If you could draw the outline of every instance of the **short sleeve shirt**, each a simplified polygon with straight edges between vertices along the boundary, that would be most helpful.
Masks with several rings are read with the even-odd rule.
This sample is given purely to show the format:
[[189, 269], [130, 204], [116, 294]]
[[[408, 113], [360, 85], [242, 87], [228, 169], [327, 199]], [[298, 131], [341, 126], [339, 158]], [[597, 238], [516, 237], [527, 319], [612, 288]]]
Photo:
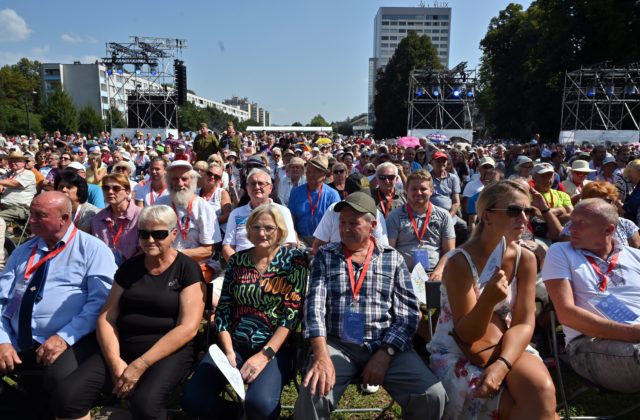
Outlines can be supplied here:
[[[179, 250], [196, 248], [203, 245], [210, 245], [222, 241], [220, 230], [214, 209], [202, 198], [195, 195], [191, 211], [188, 215], [188, 207], [179, 206], [175, 206], [180, 224], [179, 228], [186, 229], [186, 223], [188, 218], [189, 224], [187, 234], [185, 239], [182, 232], [179, 232], [173, 244], [174, 247]], [[156, 204], [163, 204], [173, 208], [170, 196], [167, 195], [159, 198]]]
[[550, 208], [573, 207], [570, 196], [567, 193], [553, 189], [551, 189], [545, 193], [541, 193]]
[[[255, 246], [248, 240], [246, 226], [247, 220], [253, 209], [252, 209], [250, 203], [235, 209], [231, 212], [227, 222], [223, 244], [233, 246], [236, 252], [251, 248]], [[281, 213], [287, 227], [288, 233], [284, 243], [297, 243], [293, 221], [289, 209], [279, 204], [272, 203]]]
[[[412, 270], [415, 264], [413, 260], [412, 250], [418, 246], [419, 242], [414, 230], [411, 220], [407, 211], [407, 204], [392, 211], [386, 221], [389, 240], [396, 239], [396, 249], [402, 254], [409, 269]], [[426, 232], [422, 240], [429, 252], [429, 261], [431, 270], [436, 267], [441, 255], [441, 248], [442, 240], [447, 239], [455, 239], [454, 225], [451, 217], [448, 212], [436, 206], [432, 206], [432, 211]], [[417, 215], [413, 212], [413, 216], [418, 228], [418, 232], [421, 232], [426, 218], [426, 214]]]
[[438, 178], [433, 175], [433, 193], [431, 196], [430, 201], [435, 205], [448, 211], [452, 208], [452, 198], [453, 194], [460, 194], [461, 190], [460, 181], [457, 175], [449, 173], [448, 172], [446, 178]]
[[151, 182], [147, 182], [144, 186], [140, 186], [135, 189], [135, 200], [143, 202], [144, 208], [152, 205], [159, 204], [155, 202], [161, 197], [168, 196], [168, 188], [165, 187], [162, 191], [158, 192], [151, 192]]
[[12, 179], [18, 182], [23, 188], [5, 188], [5, 189], [1, 196], [2, 204], [9, 206], [15, 206], [28, 207], [36, 193], [36, 178], [33, 172], [24, 169], [19, 172], [20, 173], [14, 174], [10, 172], [4, 175], [1, 179]]

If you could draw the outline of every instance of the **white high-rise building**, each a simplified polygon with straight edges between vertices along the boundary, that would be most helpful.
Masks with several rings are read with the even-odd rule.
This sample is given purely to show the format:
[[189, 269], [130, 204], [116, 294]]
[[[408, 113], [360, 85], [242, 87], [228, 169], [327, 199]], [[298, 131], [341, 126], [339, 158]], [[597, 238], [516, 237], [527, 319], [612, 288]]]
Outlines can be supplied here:
[[373, 126], [374, 114], [375, 85], [377, 70], [386, 65], [394, 53], [396, 48], [402, 39], [406, 37], [409, 31], [414, 31], [419, 35], [428, 35], [431, 39], [432, 43], [438, 52], [438, 56], [442, 65], [447, 69], [449, 64], [451, 19], [451, 8], [447, 7], [380, 7], [374, 21], [374, 32], [373, 55], [369, 60], [368, 114], [369, 125]]

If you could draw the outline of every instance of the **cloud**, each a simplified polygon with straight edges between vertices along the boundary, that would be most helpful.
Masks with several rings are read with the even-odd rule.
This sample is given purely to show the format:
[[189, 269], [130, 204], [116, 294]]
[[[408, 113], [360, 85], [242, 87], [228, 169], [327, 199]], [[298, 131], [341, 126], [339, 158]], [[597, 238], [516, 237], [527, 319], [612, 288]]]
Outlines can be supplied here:
[[61, 40], [68, 43], [74, 44], [85, 43], [94, 44], [99, 43], [97, 39], [91, 36], [74, 35], [72, 34], [65, 33], [61, 34]]
[[23, 18], [17, 14], [15, 10], [6, 8], [8, 9], [0, 10], [0, 42], [12, 42], [21, 41], [27, 39], [31, 31]]

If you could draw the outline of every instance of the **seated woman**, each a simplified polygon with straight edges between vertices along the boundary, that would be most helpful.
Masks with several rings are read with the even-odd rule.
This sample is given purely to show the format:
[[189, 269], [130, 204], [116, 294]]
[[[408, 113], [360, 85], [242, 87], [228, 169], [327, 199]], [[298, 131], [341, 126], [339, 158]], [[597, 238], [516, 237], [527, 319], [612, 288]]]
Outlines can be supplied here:
[[54, 185], [55, 190], [59, 191], [68, 196], [72, 203], [72, 219], [77, 228], [87, 233], [91, 233], [91, 223], [93, 219], [101, 210], [95, 206], [87, 202], [88, 194], [88, 185], [85, 179], [77, 174], [75, 171], [64, 171], [55, 176]]
[[76, 419], [90, 419], [90, 409], [101, 392], [113, 392], [117, 397], [129, 400], [133, 419], [152, 419], [167, 418], [166, 406], [170, 395], [192, 366], [194, 355], [193, 342], [204, 310], [204, 285], [201, 271], [197, 263], [171, 247], [178, 232], [175, 212], [169, 206], [150, 206], [141, 211], [138, 222], [139, 243], [143, 253], [125, 262], [116, 272], [113, 286], [97, 322], [97, 336], [100, 347], [95, 346], [95, 353], [66, 378], [57, 389], [53, 398], [55, 415], [59, 418]]
[[107, 244], [113, 252], [116, 263], [119, 267], [125, 261], [138, 253], [137, 218], [142, 209], [135, 204], [131, 197], [131, 185], [127, 176], [119, 173], [111, 173], [104, 178], [102, 188], [106, 207], [98, 213], [91, 223], [91, 233]]
[[[582, 188], [581, 199], [594, 198], [600, 198], [608, 202], [617, 206], [621, 212], [622, 205], [619, 199], [619, 192], [615, 185], [608, 182], [600, 181], [595, 181], [587, 184]], [[626, 218], [620, 217], [614, 235], [615, 240], [622, 245], [636, 248], [640, 248], [640, 238], [638, 226], [632, 221]], [[560, 241], [570, 241], [570, 232], [571, 220], [564, 227], [560, 235]]]
[[[308, 275], [308, 261], [301, 251], [282, 246], [288, 232], [283, 217], [275, 205], [265, 204], [253, 209], [247, 220], [247, 235], [254, 247], [234, 254], [229, 260], [215, 319], [219, 347], [226, 355], [231, 365], [239, 368], [243, 379], [249, 386], [244, 404], [245, 413], [248, 419], [278, 419], [280, 412], [280, 397], [282, 390], [294, 374], [295, 348], [285, 343], [288, 335], [298, 327]], [[181, 405], [187, 413], [199, 417], [229, 419], [242, 417], [237, 404], [226, 400], [220, 394], [227, 384], [225, 376], [206, 358], [197, 368], [191, 380], [186, 386]]]
[[[441, 380], [449, 398], [445, 414], [446, 419], [507, 418], [551, 419], [555, 417], [556, 396], [554, 385], [548, 371], [534, 349], [529, 346], [534, 331], [536, 266], [534, 255], [530, 251], [519, 246], [518, 241], [528, 222], [528, 216], [534, 212], [527, 191], [520, 185], [512, 181], [501, 181], [484, 189], [477, 202], [479, 223], [469, 241], [451, 253], [444, 272], [441, 289], [442, 309], [434, 337], [427, 347], [431, 354], [430, 367]], [[489, 267], [494, 274], [489, 281], [479, 284], [479, 277], [490, 255], [503, 236], [507, 241], [501, 267]], [[477, 359], [468, 354], [476, 351], [479, 343], [481, 349], [488, 348], [493, 354], [483, 368], [471, 363], [469, 359]]]

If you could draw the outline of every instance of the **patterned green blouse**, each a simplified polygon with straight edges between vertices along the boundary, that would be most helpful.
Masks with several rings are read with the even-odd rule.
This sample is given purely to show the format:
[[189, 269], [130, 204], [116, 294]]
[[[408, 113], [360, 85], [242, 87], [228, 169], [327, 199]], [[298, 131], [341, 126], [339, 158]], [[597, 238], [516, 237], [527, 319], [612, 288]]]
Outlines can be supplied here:
[[281, 247], [262, 275], [258, 271], [250, 259], [249, 250], [240, 251], [229, 259], [215, 320], [217, 332], [226, 331], [231, 333], [234, 346], [258, 350], [264, 346], [279, 326], [295, 330], [299, 324], [309, 271], [309, 265], [306, 254], [296, 249]]

